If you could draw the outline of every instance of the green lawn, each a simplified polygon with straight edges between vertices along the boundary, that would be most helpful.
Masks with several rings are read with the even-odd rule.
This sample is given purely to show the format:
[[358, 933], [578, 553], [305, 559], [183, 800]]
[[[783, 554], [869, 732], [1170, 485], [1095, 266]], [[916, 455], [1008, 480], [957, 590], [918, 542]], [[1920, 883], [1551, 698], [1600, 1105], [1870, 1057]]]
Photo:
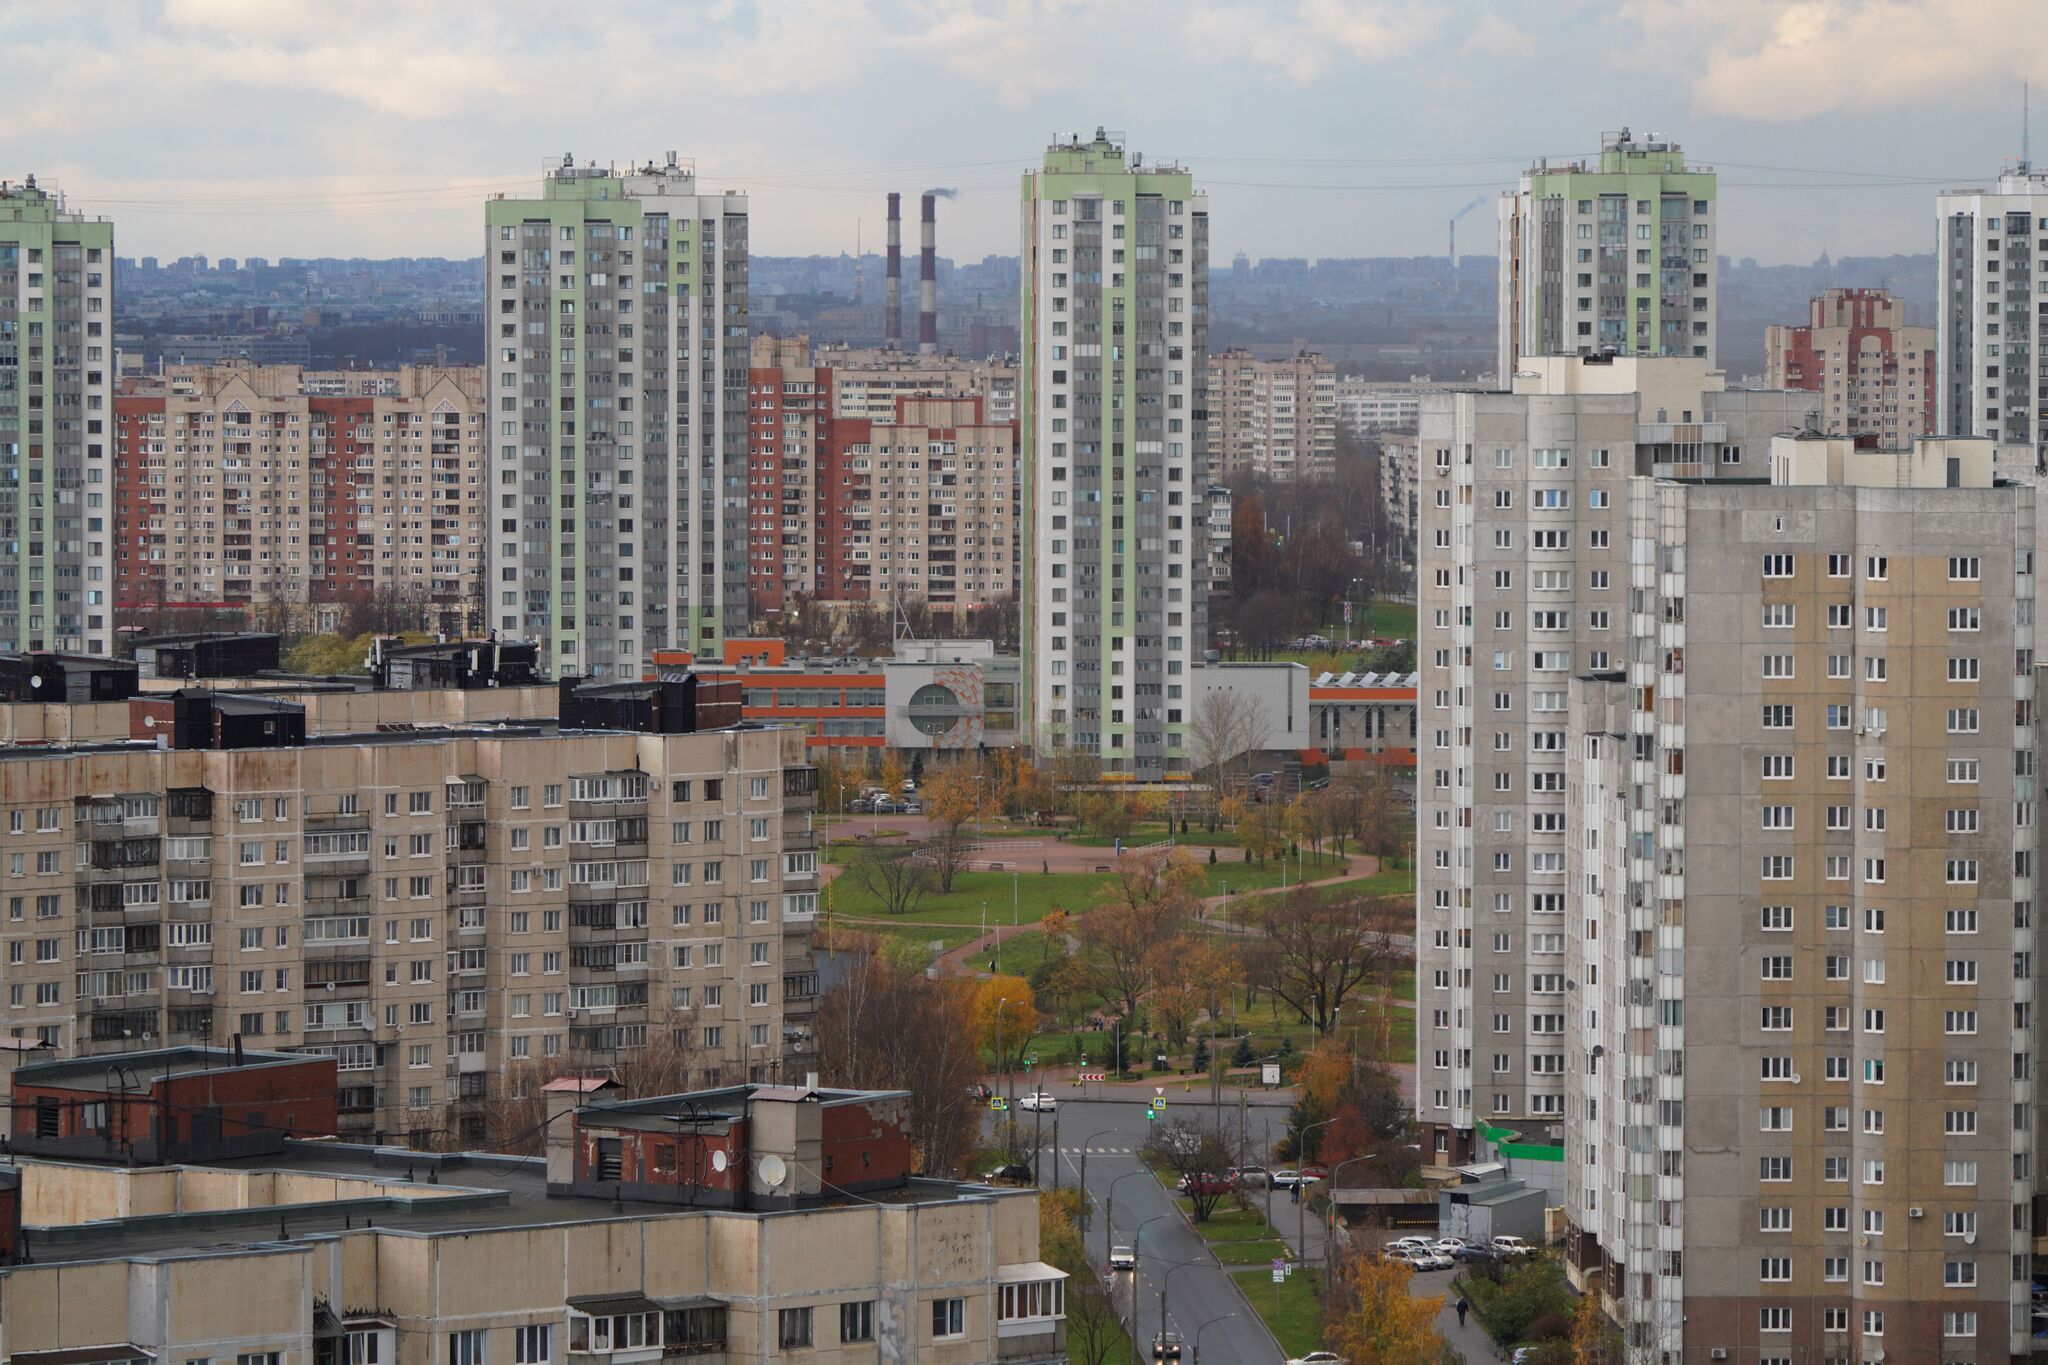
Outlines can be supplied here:
[[1320, 1273], [1304, 1268], [1295, 1270], [1280, 1284], [1273, 1283], [1269, 1267], [1257, 1270], [1234, 1272], [1237, 1284], [1252, 1308], [1265, 1323], [1288, 1356], [1299, 1356], [1320, 1348], [1322, 1341], [1322, 1309], [1319, 1295]]

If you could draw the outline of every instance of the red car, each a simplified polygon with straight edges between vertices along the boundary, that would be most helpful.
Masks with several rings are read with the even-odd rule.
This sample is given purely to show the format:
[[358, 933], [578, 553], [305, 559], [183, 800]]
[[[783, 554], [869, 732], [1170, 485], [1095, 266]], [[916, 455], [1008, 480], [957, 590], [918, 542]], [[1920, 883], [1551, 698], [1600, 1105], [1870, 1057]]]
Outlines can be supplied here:
[[1210, 1174], [1183, 1175], [1176, 1186], [1181, 1192], [1206, 1196], [1226, 1194], [1233, 1188], [1233, 1183], [1226, 1177]]

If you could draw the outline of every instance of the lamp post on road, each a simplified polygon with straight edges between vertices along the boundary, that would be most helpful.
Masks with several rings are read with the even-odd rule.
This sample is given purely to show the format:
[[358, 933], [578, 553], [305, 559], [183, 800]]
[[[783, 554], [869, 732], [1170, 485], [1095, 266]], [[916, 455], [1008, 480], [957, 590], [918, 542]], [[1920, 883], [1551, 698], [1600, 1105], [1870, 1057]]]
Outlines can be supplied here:
[[[1143, 1220], [1136, 1228], [1132, 1242], [1133, 1262], [1131, 1299], [1131, 1337], [1134, 1365], [1138, 1365], [1139, 1339], [1138, 1281], [1142, 1270], [1142, 1232], [1150, 1223], [1179, 1215], [1176, 1209]], [[1160, 1331], [1165, 1331], [1163, 1311], [1164, 1297], [1162, 1289], [1162, 1312]], [[1168, 1269], [1168, 1276], [1179, 1266]]]
[[1305, 1237], [1305, 1199], [1301, 1193], [1306, 1184], [1303, 1174], [1306, 1163], [1306, 1134], [1335, 1121], [1336, 1115], [1298, 1129], [1296, 1136], [1296, 1166], [1297, 1182], [1294, 1188], [1295, 1201], [1297, 1205], [1297, 1241], [1302, 1259], [1306, 1262], [1307, 1252]]
[[1116, 1186], [1124, 1180], [1140, 1174], [1150, 1174], [1149, 1170], [1141, 1165], [1139, 1169], [1117, 1177], [1110, 1183], [1105, 1200], [1105, 1246], [1112, 1245], [1114, 1232], [1114, 1194]]
[[1227, 1319], [1238, 1317], [1236, 1310], [1209, 1319], [1197, 1326], [1193, 1340], [1193, 1353], [1191, 1365], [1199, 1365], [1200, 1342], [1202, 1334], [1208, 1326]]
[[1080, 1187], [1085, 1194], [1087, 1190], [1086, 1169], [1089, 1150], [1095, 1138], [1119, 1131], [1116, 1126], [1090, 1135], [1083, 1143], [1079, 1168]]
[[1204, 1260], [1194, 1260], [1177, 1264], [1169, 1268], [1161, 1280], [1159, 1316], [1161, 1334], [1167, 1330], [1168, 1289], [1172, 1274], [1194, 1265], [1206, 1265], [1212, 1262]]
[[1335, 1195], [1337, 1191], [1342, 1170], [1349, 1165], [1373, 1160], [1378, 1153], [1370, 1153], [1340, 1161], [1332, 1168], [1328, 1193], [1328, 1206], [1326, 1210], [1326, 1228], [1324, 1254], [1325, 1285], [1329, 1285], [1332, 1266], [1331, 1248], [1334, 1232]]

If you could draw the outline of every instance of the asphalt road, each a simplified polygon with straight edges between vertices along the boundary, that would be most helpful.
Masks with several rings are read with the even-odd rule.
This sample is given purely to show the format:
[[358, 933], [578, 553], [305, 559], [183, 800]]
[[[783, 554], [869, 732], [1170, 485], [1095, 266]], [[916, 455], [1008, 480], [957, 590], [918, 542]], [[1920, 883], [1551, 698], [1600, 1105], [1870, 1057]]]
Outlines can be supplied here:
[[[1166, 1321], [1186, 1342], [1185, 1365], [1199, 1365], [1193, 1350], [1199, 1329], [1201, 1355], [1215, 1365], [1280, 1365], [1284, 1358], [1231, 1279], [1175, 1208], [1171, 1197], [1145, 1169], [1137, 1154], [1151, 1129], [1142, 1104], [1062, 1101], [1057, 1110], [1057, 1143], [1053, 1113], [1041, 1116], [1045, 1141], [1039, 1157], [1041, 1186], [1051, 1187], [1055, 1160], [1061, 1185], [1082, 1183], [1085, 1145], [1085, 1182], [1095, 1206], [1084, 1242], [1096, 1266], [1105, 1266], [1111, 1243], [1135, 1246], [1140, 1264], [1135, 1275], [1118, 1274], [1112, 1287], [1128, 1321], [1134, 1288], [1137, 1313], [1136, 1337], [1142, 1357], [1149, 1358], [1152, 1337], [1160, 1328], [1160, 1291], [1163, 1280], [1167, 1291]], [[1243, 1114], [1248, 1142], [1260, 1143], [1263, 1131], [1277, 1131], [1280, 1111], [1250, 1107]], [[1290, 1214], [1284, 1194], [1273, 1208], [1277, 1218]], [[1224, 1106], [1225, 1121], [1236, 1122], [1237, 1108]], [[1028, 1126], [1041, 1115], [1016, 1114]]]

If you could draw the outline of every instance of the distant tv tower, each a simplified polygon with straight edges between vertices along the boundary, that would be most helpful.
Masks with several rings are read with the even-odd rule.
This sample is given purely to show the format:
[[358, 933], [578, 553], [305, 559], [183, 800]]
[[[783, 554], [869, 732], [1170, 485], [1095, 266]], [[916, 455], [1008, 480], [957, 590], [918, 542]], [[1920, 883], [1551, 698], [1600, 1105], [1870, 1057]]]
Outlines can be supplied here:
[[863, 301], [863, 260], [861, 244], [861, 223], [857, 218], [856, 227], [856, 255], [854, 264], [853, 303], [858, 307]]

